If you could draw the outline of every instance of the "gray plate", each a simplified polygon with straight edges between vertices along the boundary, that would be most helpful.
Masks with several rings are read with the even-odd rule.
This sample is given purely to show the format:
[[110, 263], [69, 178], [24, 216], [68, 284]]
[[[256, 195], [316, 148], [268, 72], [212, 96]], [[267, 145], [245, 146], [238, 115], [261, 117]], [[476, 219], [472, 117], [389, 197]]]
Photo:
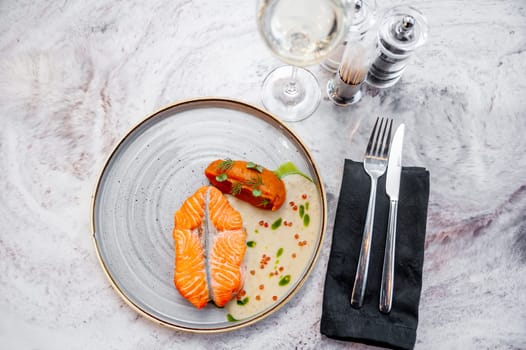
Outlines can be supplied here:
[[[177, 329], [195, 332], [217, 332], [235, 329], [251, 324], [267, 316], [284, 305], [301, 286], [310, 272], [318, 255], [324, 233], [326, 221], [326, 202], [318, 171], [307, 149], [295, 134], [273, 116], [253, 106], [237, 101], [213, 98], [184, 101], [160, 110], [146, 119], [130, 131], [116, 147], [103, 169], [94, 196], [92, 212], [93, 235], [99, 257], [105, 271], [119, 295], [134, 309], [157, 322]], [[313, 253], [296, 285], [277, 304], [242, 321], [228, 323], [225, 310], [210, 305], [202, 310], [197, 310], [181, 297], [173, 284], [174, 255], [172, 234], [174, 213], [185, 199], [201, 186], [208, 183], [203, 171], [210, 162], [219, 158], [246, 159], [273, 169], [286, 161], [291, 161], [314, 180], [321, 198], [322, 218], [319, 229], [319, 236]]]

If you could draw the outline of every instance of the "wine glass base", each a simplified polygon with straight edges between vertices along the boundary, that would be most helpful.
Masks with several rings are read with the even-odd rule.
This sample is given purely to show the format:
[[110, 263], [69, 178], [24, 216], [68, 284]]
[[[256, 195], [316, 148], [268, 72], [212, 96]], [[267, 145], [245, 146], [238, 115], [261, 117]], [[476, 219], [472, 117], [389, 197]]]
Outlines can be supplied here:
[[301, 121], [310, 116], [317, 108], [321, 99], [321, 92], [319, 84], [315, 76], [309, 71], [303, 68], [296, 68], [294, 83], [291, 85], [294, 66], [283, 66], [275, 69], [265, 78], [262, 87], [262, 103], [267, 110], [284, 121], [289, 122]]

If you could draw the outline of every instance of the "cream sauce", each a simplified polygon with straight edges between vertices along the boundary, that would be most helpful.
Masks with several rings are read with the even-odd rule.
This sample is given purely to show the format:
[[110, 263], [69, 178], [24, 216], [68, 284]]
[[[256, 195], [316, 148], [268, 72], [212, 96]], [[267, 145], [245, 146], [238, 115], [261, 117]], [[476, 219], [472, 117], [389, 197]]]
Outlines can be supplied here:
[[283, 178], [287, 193], [287, 199], [280, 209], [274, 212], [257, 208], [232, 196], [227, 196], [233, 207], [241, 213], [243, 220], [243, 225], [247, 231], [247, 248], [244, 260], [245, 269], [244, 282], [244, 288], [240, 294], [225, 306], [226, 311], [235, 319], [240, 320], [254, 315], [280, 302], [297, 282], [304, 272], [313, 254], [319, 236], [321, 215], [321, 199], [314, 184], [300, 175], [290, 175]]

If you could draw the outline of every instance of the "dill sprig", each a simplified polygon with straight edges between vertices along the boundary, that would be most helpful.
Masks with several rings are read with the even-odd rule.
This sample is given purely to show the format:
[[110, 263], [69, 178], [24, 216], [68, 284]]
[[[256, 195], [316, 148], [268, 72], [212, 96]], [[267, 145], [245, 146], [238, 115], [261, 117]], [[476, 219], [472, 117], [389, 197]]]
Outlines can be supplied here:
[[244, 185], [240, 182], [234, 182], [232, 185], [230, 192], [233, 196], [236, 196], [240, 194], [242, 190], [243, 186]]
[[259, 206], [264, 208], [270, 204], [270, 203], [269, 199], [268, 199], [265, 198], [261, 200], [258, 205]]
[[254, 177], [247, 181], [246, 182], [247, 185], [252, 187], [255, 189], [256, 189], [260, 186], [263, 185], [262, 177], [258, 174], [257, 177]]
[[221, 172], [225, 172], [232, 168], [234, 162], [232, 159], [228, 158], [218, 164], [217, 169]]

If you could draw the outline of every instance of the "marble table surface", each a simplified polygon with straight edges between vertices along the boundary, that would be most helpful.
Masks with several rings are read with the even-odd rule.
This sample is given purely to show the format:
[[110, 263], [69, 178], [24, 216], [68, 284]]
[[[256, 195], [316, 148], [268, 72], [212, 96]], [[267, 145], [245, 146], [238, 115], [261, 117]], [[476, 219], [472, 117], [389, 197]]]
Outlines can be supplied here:
[[[416, 0], [410, 3], [424, 12], [430, 24], [429, 38], [397, 85], [380, 92], [370, 92], [352, 108], [335, 107], [326, 97], [312, 118], [290, 125], [308, 146], [321, 170], [329, 206], [327, 234], [316, 266], [302, 289], [284, 308], [258, 323], [238, 331], [211, 335], [188, 334], [159, 326], [134, 312], [113, 290], [98, 261], [90, 233], [91, 195], [104, 161], [123, 134], [150, 113], [172, 102], [193, 97], [214, 96], [237, 98], [260, 106], [259, 88], [267, 72], [281, 64], [261, 42], [255, 26], [253, 2], [168, 0], [143, 1], [50, 1], [5, 0], [0, 2], [0, 240], [0, 344], [2, 349], [208, 349], [212, 348], [329, 349], [361, 349], [367, 346], [333, 340], [320, 335], [321, 301], [344, 158], [361, 159], [369, 131], [376, 115], [391, 116], [406, 124], [404, 165], [426, 166], [432, 174], [417, 349], [526, 349], [526, 75], [526, 3], [521, 0], [496, 1], [484, 0]], [[324, 86], [331, 76], [317, 65], [310, 68]], [[396, 3], [383, 0], [378, 2], [381, 9]]]

